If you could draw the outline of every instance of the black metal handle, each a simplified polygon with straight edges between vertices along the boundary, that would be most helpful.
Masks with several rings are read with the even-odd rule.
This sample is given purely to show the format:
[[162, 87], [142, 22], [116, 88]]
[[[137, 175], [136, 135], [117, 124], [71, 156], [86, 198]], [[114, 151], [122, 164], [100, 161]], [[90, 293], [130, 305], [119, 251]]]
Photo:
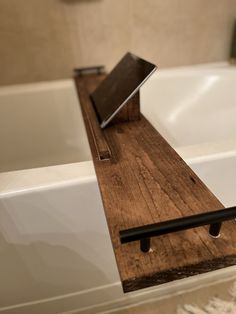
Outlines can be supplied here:
[[140, 240], [140, 249], [144, 252], [148, 252], [150, 249], [150, 238], [153, 237], [175, 232], [189, 229], [206, 225], [210, 225], [209, 231], [210, 235], [214, 237], [218, 237], [220, 233], [221, 226], [223, 221], [231, 220], [236, 218], [236, 207], [231, 207], [223, 209], [205, 213], [198, 214], [170, 220], [158, 223], [146, 225], [139, 227], [129, 229], [120, 231], [120, 240], [122, 244], [135, 241]]

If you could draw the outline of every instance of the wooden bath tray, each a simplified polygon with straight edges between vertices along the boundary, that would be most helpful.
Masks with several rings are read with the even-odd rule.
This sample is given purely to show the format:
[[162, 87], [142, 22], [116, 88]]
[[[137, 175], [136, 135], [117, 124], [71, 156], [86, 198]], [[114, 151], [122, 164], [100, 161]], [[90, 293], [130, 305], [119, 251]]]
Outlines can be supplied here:
[[223, 205], [219, 201], [166, 141], [142, 115], [138, 121], [114, 123], [105, 129], [100, 129], [89, 95], [103, 79], [105, 75], [88, 75], [75, 77], [78, 93], [92, 155], [110, 234], [124, 292], [128, 292], [219, 269], [236, 264], [236, 222], [232, 220], [223, 224], [220, 238], [216, 239], [210, 237], [206, 226], [187, 230], [152, 238], [152, 250], [147, 253], [140, 252], [139, 241], [121, 245], [120, 230], [161, 222], [172, 219], [222, 209]]

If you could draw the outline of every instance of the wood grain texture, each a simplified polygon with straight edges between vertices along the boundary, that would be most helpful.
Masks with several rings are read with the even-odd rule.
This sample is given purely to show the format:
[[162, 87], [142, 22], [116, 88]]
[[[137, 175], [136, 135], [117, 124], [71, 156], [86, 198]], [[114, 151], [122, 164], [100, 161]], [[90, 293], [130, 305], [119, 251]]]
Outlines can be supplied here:
[[122, 122], [133, 121], [140, 120], [140, 94], [139, 90], [136, 94], [131, 97], [131, 98], [116, 115], [112, 120], [113, 125], [114, 124]]
[[236, 264], [236, 221], [224, 222], [220, 238], [214, 239], [209, 236], [207, 226], [166, 235], [160, 237], [152, 238], [152, 253], [142, 253], [139, 248], [139, 242], [134, 242], [121, 245], [119, 238], [119, 231], [130, 228], [223, 208], [220, 202], [157, 131], [151, 125], [142, 115], [139, 121], [127, 122], [112, 125], [101, 131], [101, 135], [111, 150], [111, 159], [104, 161], [99, 160], [90, 127], [85, 112], [92, 104], [87, 96], [96, 86], [103, 77], [83, 77], [83, 87], [80, 83], [81, 78], [76, 80], [87, 132], [102, 198], [106, 217], [123, 288], [127, 292], [168, 282], [174, 280], [219, 269]]

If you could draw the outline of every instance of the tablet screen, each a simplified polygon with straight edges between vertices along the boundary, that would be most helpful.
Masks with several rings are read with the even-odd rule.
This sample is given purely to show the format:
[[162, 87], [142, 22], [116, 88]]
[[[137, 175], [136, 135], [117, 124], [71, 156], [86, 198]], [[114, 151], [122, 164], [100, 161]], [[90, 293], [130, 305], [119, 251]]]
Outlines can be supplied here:
[[91, 95], [92, 101], [98, 117], [100, 125], [103, 129], [116, 114], [134, 94], [138, 91], [141, 86], [147, 79], [156, 69], [155, 65], [140, 58], [130, 53], [127, 53], [101, 83], [97, 88]]

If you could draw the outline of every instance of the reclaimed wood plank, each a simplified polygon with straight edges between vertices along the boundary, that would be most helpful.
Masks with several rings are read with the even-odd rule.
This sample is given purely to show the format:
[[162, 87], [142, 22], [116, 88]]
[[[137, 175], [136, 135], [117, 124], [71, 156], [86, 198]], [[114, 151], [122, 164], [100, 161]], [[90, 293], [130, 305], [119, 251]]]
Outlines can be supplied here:
[[140, 94], [139, 90], [136, 94], [131, 97], [131, 98], [116, 115], [112, 120], [112, 124], [121, 123], [119, 122], [135, 121], [140, 119]]
[[224, 222], [221, 232], [221, 237], [217, 239], [210, 238], [206, 227], [202, 227], [157, 237], [152, 239], [152, 252], [144, 253], [140, 251], [138, 241], [121, 245], [118, 231], [130, 228], [214, 210], [220, 209], [224, 207], [220, 202], [167, 142], [141, 114], [140, 121], [126, 122], [114, 124], [102, 130], [99, 136], [104, 138], [111, 151], [110, 159], [105, 161], [99, 160], [91, 131], [86, 114], [86, 108], [92, 106], [88, 96], [103, 77], [83, 77], [84, 87], [79, 83], [81, 79], [76, 79], [77, 87], [85, 123], [105, 212], [119, 272], [124, 292], [132, 291], [143, 288], [160, 284], [198, 274], [204, 273], [236, 264], [236, 221]]

